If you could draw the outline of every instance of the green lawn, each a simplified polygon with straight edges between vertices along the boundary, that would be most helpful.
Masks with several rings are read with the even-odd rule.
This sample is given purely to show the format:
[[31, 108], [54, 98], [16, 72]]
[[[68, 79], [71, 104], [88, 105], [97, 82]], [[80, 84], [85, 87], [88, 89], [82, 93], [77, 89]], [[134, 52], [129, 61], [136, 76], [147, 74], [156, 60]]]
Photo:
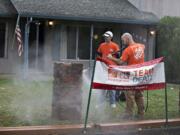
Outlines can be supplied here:
[[[65, 121], [52, 120], [51, 117], [52, 90], [52, 84], [53, 80], [52, 79], [41, 81], [32, 81], [12, 79], [6, 79], [2, 78], [4, 79], [0, 79], [0, 126], [13, 126], [36, 125], [40, 125], [61, 124]], [[119, 117], [124, 110], [125, 106], [125, 102], [120, 102], [117, 108], [112, 110], [109, 106], [108, 102], [102, 102], [99, 105], [97, 94], [99, 92], [94, 90], [92, 94], [92, 100], [90, 109], [89, 122], [120, 122]], [[149, 91], [149, 100], [148, 98], [149, 104], [148, 109], [145, 115], [145, 119], [161, 119], [165, 117], [164, 98], [164, 90], [159, 90], [155, 91]], [[167, 90], [168, 88], [168, 100], [169, 118], [175, 118], [179, 117], [179, 86], [175, 85], [168, 85]], [[84, 116], [86, 108], [89, 89], [87, 85], [83, 85], [82, 92], [83, 90], [83, 108], [82, 112], [83, 114], [82, 123], [84, 120]], [[145, 94], [145, 102], [147, 101], [146, 96], [146, 91]]]
[[51, 108], [52, 88], [52, 82], [51, 80], [47, 81], [42, 81], [38, 82], [34, 81], [30, 81], [16, 80], [16, 81], [9, 79], [1, 79], [0, 82], [0, 126], [30, 125], [35, 125], [48, 124], [50, 118], [51, 112]]

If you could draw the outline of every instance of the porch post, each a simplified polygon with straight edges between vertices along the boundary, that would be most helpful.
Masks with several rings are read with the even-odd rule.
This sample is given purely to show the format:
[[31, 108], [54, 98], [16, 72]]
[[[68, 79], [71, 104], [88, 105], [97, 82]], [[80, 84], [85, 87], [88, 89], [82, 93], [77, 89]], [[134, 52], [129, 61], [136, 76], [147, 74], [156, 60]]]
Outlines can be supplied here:
[[36, 55], [35, 68], [38, 69], [38, 60], [39, 46], [39, 29], [40, 23], [38, 22], [34, 23], [36, 24]]
[[27, 21], [25, 25], [25, 35], [24, 50], [24, 74], [23, 72], [24, 80], [28, 75], [29, 61], [29, 37], [30, 23], [32, 21], [32, 17], [29, 21], [27, 17]]
[[[92, 55], [93, 51], [93, 40], [94, 30], [94, 26], [95, 25], [91, 24], [90, 38], [90, 54], [89, 65], [89, 69], [91, 69], [91, 64], [93, 53]], [[90, 70], [89, 71], [90, 73]]]
[[78, 48], [79, 44], [79, 26], [77, 26], [76, 29], [76, 60], [79, 59], [78, 52], [78, 50], [79, 46]]

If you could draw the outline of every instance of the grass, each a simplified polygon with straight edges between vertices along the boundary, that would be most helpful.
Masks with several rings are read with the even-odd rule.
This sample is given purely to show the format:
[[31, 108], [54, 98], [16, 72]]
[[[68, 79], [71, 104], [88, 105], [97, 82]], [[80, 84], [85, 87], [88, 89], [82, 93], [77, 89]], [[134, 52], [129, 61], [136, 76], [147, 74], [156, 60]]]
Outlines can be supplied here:
[[6, 126], [33, 125], [37, 125], [46, 124], [49, 118], [50, 118], [51, 111], [51, 107], [52, 87], [52, 81], [42, 81], [38, 82], [34, 81], [30, 81], [16, 80], [16, 81], [9, 79], [1, 79], [0, 82], [0, 126]]
[[[66, 123], [65, 121], [53, 120], [51, 118], [52, 91], [52, 79], [39, 81], [22, 80], [1, 78], [0, 81], [0, 126], [19, 126], [36, 125], [40, 125], [61, 124]], [[99, 99], [97, 95], [99, 95], [99, 91], [93, 90], [89, 114], [89, 122], [95, 122], [93, 123], [104, 122], [120, 122], [119, 117], [125, 109], [125, 102], [119, 102], [118, 107], [112, 110], [109, 106], [108, 102], [102, 102], [101, 101], [99, 105]], [[148, 102], [149, 100], [148, 109], [145, 115], [145, 119], [161, 119], [165, 118], [165, 111], [164, 90], [158, 90], [156, 91], [149, 91], [149, 95]], [[169, 84], [167, 87], [168, 93], [168, 107], [169, 113], [168, 111], [169, 118], [175, 118], [179, 117], [179, 85], [173, 85]], [[89, 89], [87, 84], [82, 87], [83, 93], [83, 108], [82, 112], [83, 116], [82, 119], [82, 123], [84, 120], [84, 116], [86, 109], [88, 93]], [[146, 92], [145, 93], [145, 102], [147, 101]]]

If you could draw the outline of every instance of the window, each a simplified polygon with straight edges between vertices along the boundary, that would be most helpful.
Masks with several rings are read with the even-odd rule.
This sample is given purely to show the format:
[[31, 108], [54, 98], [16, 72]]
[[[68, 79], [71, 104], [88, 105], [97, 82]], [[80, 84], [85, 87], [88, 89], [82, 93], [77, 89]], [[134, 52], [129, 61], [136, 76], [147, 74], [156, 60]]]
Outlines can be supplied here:
[[89, 59], [90, 57], [90, 27], [86, 26], [68, 26], [67, 29], [67, 58], [70, 59]]
[[[86, 25], [72, 26], [68, 25], [70, 26], [67, 26], [67, 59], [74, 59], [89, 60], [91, 54], [93, 60], [95, 57], [96, 52], [100, 44], [100, 43], [104, 42], [104, 39], [102, 35], [103, 35], [105, 31], [109, 30], [113, 32], [112, 26], [107, 27], [105, 26], [99, 26], [93, 27], [92, 47], [92, 51], [91, 48], [91, 25]], [[118, 42], [116, 42], [117, 39], [115, 41], [117, 44]]]
[[5, 56], [5, 52], [6, 48], [5, 44], [6, 30], [6, 24], [1, 22], [0, 23], [0, 58], [4, 58]]
[[76, 27], [70, 26], [67, 27], [67, 33], [68, 31], [67, 36], [67, 58], [70, 59], [76, 59]]
[[80, 27], [79, 30], [79, 40], [78, 51], [78, 55], [79, 59], [89, 59], [90, 57], [90, 27]]

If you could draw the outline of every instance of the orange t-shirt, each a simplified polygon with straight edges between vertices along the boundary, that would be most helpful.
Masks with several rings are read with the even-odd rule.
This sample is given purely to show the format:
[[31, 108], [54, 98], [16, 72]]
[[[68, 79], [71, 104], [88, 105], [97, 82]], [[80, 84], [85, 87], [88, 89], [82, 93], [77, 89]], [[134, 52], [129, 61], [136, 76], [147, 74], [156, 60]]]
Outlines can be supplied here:
[[116, 63], [112, 61], [107, 58], [108, 54], [116, 53], [116, 52], [120, 50], [118, 45], [115, 43], [111, 41], [110, 43], [106, 43], [106, 42], [100, 44], [99, 49], [98, 47], [98, 52], [101, 53], [102, 53], [102, 58], [105, 62], [106, 60], [106, 64], [107, 63], [110, 65], [118, 65]]
[[127, 62], [128, 65], [139, 64], [144, 62], [144, 54], [145, 46], [143, 44], [135, 43], [130, 45], [123, 51], [122, 55], [121, 60], [125, 62]]

